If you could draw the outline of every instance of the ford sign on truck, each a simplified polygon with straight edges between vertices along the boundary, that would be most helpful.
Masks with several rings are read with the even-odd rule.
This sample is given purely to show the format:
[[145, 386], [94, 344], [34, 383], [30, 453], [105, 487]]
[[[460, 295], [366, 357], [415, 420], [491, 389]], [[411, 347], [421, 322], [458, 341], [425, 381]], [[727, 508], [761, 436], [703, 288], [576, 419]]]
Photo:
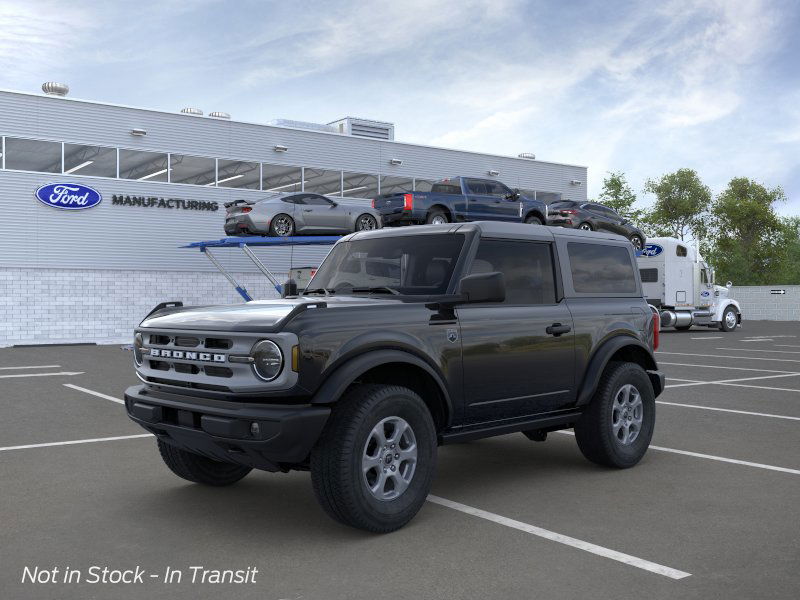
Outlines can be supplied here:
[[35, 191], [36, 198], [42, 203], [56, 208], [68, 210], [77, 210], [91, 208], [99, 204], [102, 200], [102, 195], [94, 189], [85, 185], [68, 183], [53, 183], [41, 186]]

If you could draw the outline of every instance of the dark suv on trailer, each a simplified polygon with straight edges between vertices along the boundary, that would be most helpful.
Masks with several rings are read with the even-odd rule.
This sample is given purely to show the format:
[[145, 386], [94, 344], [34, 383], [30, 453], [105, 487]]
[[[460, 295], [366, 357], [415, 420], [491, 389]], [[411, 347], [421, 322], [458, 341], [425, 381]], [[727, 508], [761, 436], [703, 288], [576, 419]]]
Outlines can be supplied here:
[[622, 235], [630, 240], [636, 250], [643, 250], [646, 237], [642, 231], [612, 209], [599, 203], [559, 200], [550, 204], [547, 225], [568, 227], [591, 231], [592, 230], [605, 231]]
[[658, 320], [644, 300], [632, 246], [615, 235], [529, 225], [479, 222], [354, 233], [337, 242], [302, 296], [211, 307], [159, 307], [135, 330], [134, 355], [140, 384], [124, 392], [129, 417], [154, 434], [164, 462], [175, 474], [190, 481], [217, 486], [236, 483], [253, 468], [271, 471], [310, 470], [315, 494], [328, 515], [343, 523], [375, 532], [389, 532], [407, 523], [420, 508], [430, 490], [439, 445], [516, 432], [541, 442], [552, 431], [573, 427], [580, 450], [591, 462], [621, 468], [634, 466], [646, 452], [654, 429], [655, 400], [665, 385], [653, 354], [658, 338]]

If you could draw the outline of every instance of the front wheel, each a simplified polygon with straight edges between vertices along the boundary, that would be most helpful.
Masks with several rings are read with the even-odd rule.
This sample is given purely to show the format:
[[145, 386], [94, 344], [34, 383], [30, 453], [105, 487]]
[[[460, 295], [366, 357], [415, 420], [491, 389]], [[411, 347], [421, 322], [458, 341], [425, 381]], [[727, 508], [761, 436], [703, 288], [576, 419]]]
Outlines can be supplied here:
[[424, 503], [431, 486], [437, 455], [436, 430], [429, 410], [418, 394], [406, 388], [392, 385], [362, 385], [354, 388], [337, 402], [319, 440], [311, 454], [311, 476], [315, 495], [327, 514], [343, 524], [377, 533], [386, 533], [400, 528], [412, 519]]
[[248, 474], [252, 469], [242, 465], [218, 461], [183, 450], [160, 440], [157, 440], [158, 448], [163, 461], [173, 473], [182, 478], [191, 482], [214, 486], [227, 486], [236, 483]]
[[612, 362], [607, 366], [593, 398], [574, 428], [577, 442], [582, 453], [588, 460], [601, 465], [619, 468], [628, 468], [638, 463], [646, 452], [653, 434], [655, 419], [655, 398], [651, 382], [643, 368], [639, 364]]
[[356, 221], [355, 226], [355, 231], [367, 231], [374, 230], [378, 228], [377, 220], [374, 216], [365, 213], [359, 216]]
[[278, 214], [271, 220], [269, 231], [270, 235], [278, 237], [287, 237], [293, 235], [295, 229], [295, 225], [292, 218], [285, 214]]
[[588, 222], [584, 222], [579, 225], [578, 229], [588, 231], [592, 231], [593, 229], [592, 225]]
[[734, 331], [738, 325], [738, 320], [736, 312], [733, 308], [729, 306], [724, 310], [723, 317], [720, 323], [719, 328], [721, 331], [728, 332]]
[[636, 235], [633, 235], [629, 238], [635, 250], [639, 251], [643, 249], [644, 244], [643, 240], [640, 236]]
[[535, 215], [531, 215], [527, 217], [526, 216], [525, 222], [526, 224], [530, 224], [541, 225], [543, 224], [541, 219], [537, 216]]

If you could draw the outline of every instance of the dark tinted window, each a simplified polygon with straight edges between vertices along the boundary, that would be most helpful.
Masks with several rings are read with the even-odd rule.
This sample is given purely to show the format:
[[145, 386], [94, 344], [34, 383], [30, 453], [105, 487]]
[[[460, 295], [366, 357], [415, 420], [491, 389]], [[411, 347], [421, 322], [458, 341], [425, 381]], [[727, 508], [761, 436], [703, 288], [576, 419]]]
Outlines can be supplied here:
[[484, 184], [486, 188], [488, 194], [498, 197], [504, 197], [512, 193], [510, 189], [500, 182], [496, 182], [486, 181]]
[[436, 234], [432, 235], [416, 235], [392, 236], [368, 239], [358, 239], [337, 244], [319, 268], [307, 289], [311, 290], [325, 288], [339, 295], [364, 293], [371, 287], [378, 293], [387, 291], [378, 288], [391, 288], [403, 294], [418, 295], [438, 295], [446, 292], [456, 263], [464, 243], [464, 236], [460, 234]]
[[568, 251], [573, 282], [573, 286], [576, 292], [597, 294], [612, 293], [635, 293], [637, 289], [636, 280], [629, 250], [621, 246], [581, 243], [568, 243]]
[[658, 281], [658, 268], [647, 268], [645, 269], [640, 269], [640, 278], [643, 283], [652, 283]]
[[686, 257], [688, 254], [687, 248], [684, 246], [678, 245], [676, 248], [676, 255], [679, 257]]
[[506, 290], [506, 304], [555, 304], [555, 287], [550, 244], [543, 243], [491, 240], [481, 240], [470, 273], [485, 273], [499, 271], [504, 275]]
[[303, 204], [309, 205], [328, 206], [332, 205], [332, 201], [328, 199], [321, 196], [315, 195], [305, 195], [304, 198]]
[[455, 194], [459, 195], [462, 193], [460, 184], [458, 180], [442, 180], [442, 181], [435, 183], [432, 187], [430, 191], [433, 193], [448, 194]]
[[467, 179], [465, 182], [467, 186], [469, 194], [483, 195], [487, 195], [489, 193], [486, 185], [482, 180]]
[[284, 202], [292, 204], [304, 204], [304, 197], [302, 196], [290, 196], [280, 199]]

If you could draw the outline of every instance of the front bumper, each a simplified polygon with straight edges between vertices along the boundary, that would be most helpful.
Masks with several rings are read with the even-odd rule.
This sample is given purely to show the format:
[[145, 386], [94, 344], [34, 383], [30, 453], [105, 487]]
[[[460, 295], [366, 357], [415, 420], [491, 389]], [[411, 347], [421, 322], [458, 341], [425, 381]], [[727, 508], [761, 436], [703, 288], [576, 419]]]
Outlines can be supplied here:
[[648, 370], [647, 373], [652, 385], [655, 397], [657, 397], [664, 391], [665, 387], [665, 377], [664, 373], [656, 370]]
[[149, 389], [144, 384], [127, 388], [124, 395], [126, 411], [131, 419], [163, 441], [188, 451], [221, 461], [230, 462], [268, 471], [277, 471], [288, 465], [305, 462], [330, 415], [330, 408], [322, 406], [266, 404], [215, 400]]

